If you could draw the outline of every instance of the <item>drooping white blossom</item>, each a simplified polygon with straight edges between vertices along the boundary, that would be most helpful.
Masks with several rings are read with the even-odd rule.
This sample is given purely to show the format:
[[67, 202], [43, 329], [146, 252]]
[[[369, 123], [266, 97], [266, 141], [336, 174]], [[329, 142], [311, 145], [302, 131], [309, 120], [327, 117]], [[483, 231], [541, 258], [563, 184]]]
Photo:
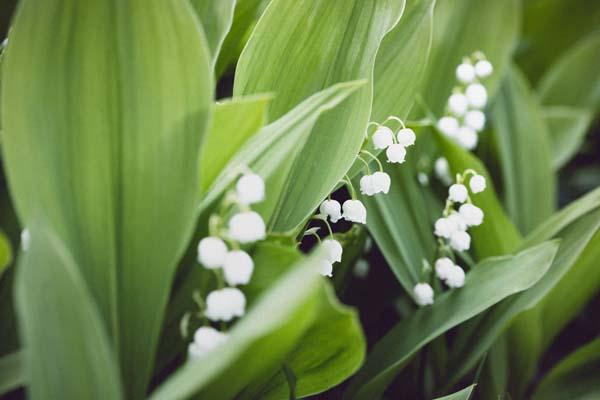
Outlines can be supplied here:
[[443, 217], [435, 221], [434, 227], [434, 234], [439, 237], [449, 239], [451, 234], [456, 230], [455, 226], [447, 218]]
[[413, 293], [415, 301], [419, 306], [423, 306], [430, 305], [434, 303], [434, 292], [431, 286], [427, 283], [418, 283], [413, 289]]
[[478, 132], [484, 129], [486, 119], [485, 114], [480, 110], [469, 110], [465, 115], [464, 121], [466, 126]]
[[327, 260], [331, 263], [340, 262], [342, 261], [343, 248], [341, 244], [337, 240], [331, 239], [327, 239], [322, 241], [322, 246], [324, 247]]
[[197, 254], [198, 262], [208, 269], [213, 269], [222, 267], [228, 250], [224, 241], [217, 237], [207, 237], [200, 240], [197, 249]]
[[219, 331], [211, 327], [205, 326], [198, 328], [194, 334], [194, 341], [188, 345], [188, 355], [189, 359], [194, 360], [202, 358], [210, 351], [226, 342], [228, 338], [228, 334]]
[[478, 140], [478, 136], [476, 131], [471, 128], [467, 126], [462, 126], [459, 130], [456, 136], [456, 139], [459, 145], [464, 148], [470, 150], [474, 149], [476, 147]]
[[231, 238], [243, 244], [250, 243], [262, 240], [266, 237], [266, 229], [265, 224], [261, 216], [257, 213], [253, 211], [245, 211], [232, 216], [228, 224], [229, 234]]
[[265, 184], [263, 179], [259, 175], [252, 173], [246, 173], [237, 181], [236, 188], [237, 198], [242, 204], [249, 205], [263, 201], [265, 197]]
[[400, 144], [395, 143], [395, 144], [390, 145], [386, 150], [386, 154], [388, 159], [388, 162], [393, 163], [402, 163], [405, 161], [406, 151], [405, 147]]
[[320, 213], [329, 217], [332, 223], [336, 223], [340, 219], [342, 218], [341, 204], [335, 200], [324, 200], [321, 204], [319, 209]]
[[377, 171], [372, 176], [372, 182], [375, 193], [381, 193], [388, 194], [391, 184], [391, 179], [389, 175], [385, 172]]
[[367, 260], [360, 258], [356, 263], [353, 270], [354, 276], [358, 277], [358, 278], [362, 279], [366, 278], [369, 272], [370, 268], [370, 266]]
[[475, 65], [475, 74], [480, 78], [486, 78], [490, 76], [493, 72], [493, 67], [491, 63], [487, 60], [479, 60]]
[[468, 197], [468, 193], [467, 189], [464, 185], [460, 184], [454, 184], [450, 186], [448, 193], [449, 193], [448, 197], [451, 201], [455, 202], [462, 203], [466, 201]]
[[459, 251], [467, 251], [470, 247], [471, 237], [467, 232], [460, 230], [455, 230], [450, 236], [450, 245], [454, 250]]
[[361, 201], [349, 199], [344, 202], [342, 207], [343, 209], [343, 218], [350, 222], [354, 222], [364, 224], [366, 223], [367, 212], [365, 207]]
[[319, 271], [322, 276], [331, 277], [332, 275], [333, 270], [333, 266], [331, 262], [329, 260], [325, 259], [321, 259], [319, 260], [318, 261]]
[[446, 278], [444, 280], [447, 285], [451, 288], [458, 288], [463, 286], [465, 282], [465, 272], [461, 267], [457, 265], [453, 265], [447, 272]]
[[484, 214], [482, 210], [478, 207], [472, 204], [462, 204], [459, 209], [459, 213], [461, 217], [465, 222], [469, 226], [480, 226], [483, 222]]
[[459, 213], [453, 211], [447, 218], [450, 224], [452, 231], [452, 232], [457, 231], [466, 231], [468, 226], [467, 225], [467, 224]]
[[448, 108], [453, 115], [459, 116], [463, 116], [468, 111], [469, 102], [467, 98], [464, 94], [460, 93], [453, 93], [448, 100]]
[[446, 257], [438, 258], [435, 262], [435, 270], [436, 274], [440, 279], [445, 280], [448, 276], [449, 272], [454, 265], [454, 263], [450, 258]]
[[435, 160], [434, 166], [434, 171], [436, 176], [441, 182], [447, 186], [452, 182], [452, 179], [450, 173], [449, 163], [445, 157], [440, 157]]
[[371, 196], [375, 194], [376, 193], [375, 186], [373, 180], [373, 176], [371, 175], [363, 175], [360, 180], [359, 182], [360, 186], [360, 190], [363, 195]]
[[372, 137], [374, 148], [380, 150], [385, 149], [389, 146], [393, 144], [393, 132], [389, 127], [385, 126], [379, 126], [374, 133]]
[[482, 84], [478, 83], [471, 83], [466, 89], [465, 93], [470, 105], [474, 108], [481, 109], [485, 107], [487, 103], [487, 90]]
[[213, 321], [229, 321], [236, 317], [242, 317], [245, 313], [246, 299], [243, 293], [239, 289], [227, 287], [222, 289], [216, 290], [209, 293], [206, 299], [206, 308], [205, 313], [206, 317]]
[[397, 140], [399, 144], [405, 147], [409, 147], [413, 145], [415, 143], [416, 139], [416, 135], [414, 131], [412, 129], [408, 128], [402, 128], [397, 134]]
[[459, 127], [459, 123], [457, 119], [453, 117], [449, 116], [444, 116], [438, 120], [437, 125], [438, 130], [444, 134], [449, 137], [455, 137], [458, 131]]
[[254, 263], [251, 257], [243, 250], [234, 250], [227, 253], [223, 266], [224, 276], [226, 283], [232, 286], [247, 284], [250, 280], [254, 269]]
[[470, 188], [473, 193], [479, 193], [485, 190], [486, 188], [486, 182], [485, 178], [481, 175], [474, 175], [474, 176], [470, 178], [469, 183]]
[[456, 78], [462, 83], [466, 84], [470, 83], [474, 81], [476, 72], [474, 67], [471, 63], [463, 62], [456, 68]]

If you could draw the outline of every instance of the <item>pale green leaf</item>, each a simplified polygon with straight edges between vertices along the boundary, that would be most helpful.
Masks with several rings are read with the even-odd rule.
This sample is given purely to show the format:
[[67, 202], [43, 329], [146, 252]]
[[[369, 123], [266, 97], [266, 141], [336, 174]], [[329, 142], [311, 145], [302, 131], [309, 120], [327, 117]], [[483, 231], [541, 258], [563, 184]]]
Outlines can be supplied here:
[[190, 3], [196, 12], [203, 26], [209, 48], [214, 65], [218, 59], [221, 47], [225, 38], [231, 27], [234, 16], [234, 9], [236, 4], [236, 0], [190, 0]]
[[435, 399], [438, 400], [469, 400], [471, 396], [476, 385], [472, 385], [470, 386], [465, 388], [455, 393], [442, 397]]
[[354, 399], [369, 399], [378, 398], [411, 358], [415, 354], [424, 346], [450, 329], [475, 316], [506, 297], [525, 290], [533, 285], [543, 276], [550, 266], [559, 244], [550, 242], [529, 249], [514, 256], [506, 256], [486, 259], [467, 274], [466, 282], [463, 288], [446, 292], [437, 298], [432, 306], [420, 309], [399, 323], [378, 342], [370, 353], [365, 364], [352, 381], [346, 393]]
[[593, 114], [588, 109], [560, 106], [552, 106], [542, 108], [542, 116], [549, 132], [551, 141], [553, 166], [556, 171], [564, 165], [577, 153], [584, 141], [585, 135], [592, 121]]

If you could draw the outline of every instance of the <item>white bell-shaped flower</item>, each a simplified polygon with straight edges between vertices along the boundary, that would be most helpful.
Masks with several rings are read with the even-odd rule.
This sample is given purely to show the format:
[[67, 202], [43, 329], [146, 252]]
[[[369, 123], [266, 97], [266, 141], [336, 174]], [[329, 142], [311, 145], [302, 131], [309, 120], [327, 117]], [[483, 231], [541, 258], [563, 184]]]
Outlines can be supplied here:
[[412, 129], [408, 128], [402, 128], [397, 134], [397, 139], [399, 144], [405, 147], [409, 147], [413, 145], [415, 143], [416, 139], [416, 135], [414, 131]]
[[188, 347], [188, 357], [192, 360], [198, 359], [203, 357], [210, 351], [226, 342], [228, 338], [228, 334], [219, 331], [211, 327], [204, 326], [197, 329], [194, 335], [194, 340]]
[[451, 113], [457, 116], [462, 116], [468, 111], [469, 102], [467, 98], [464, 94], [460, 93], [454, 93], [449, 97], [448, 102], [448, 108]]
[[476, 72], [474, 66], [470, 63], [464, 62], [457, 66], [456, 71], [456, 78], [462, 83], [466, 84], [470, 83], [474, 81]]
[[449, 164], [445, 157], [439, 157], [434, 164], [434, 171], [436, 176], [440, 181], [446, 185], [450, 185], [452, 181]]
[[481, 175], [475, 175], [469, 180], [469, 184], [470, 188], [473, 193], [479, 193], [485, 190], [486, 188], [486, 182], [485, 178]]
[[321, 204], [319, 209], [320, 213], [329, 217], [332, 223], [336, 223], [340, 219], [342, 218], [341, 205], [338, 201], [334, 200], [324, 200]]
[[423, 306], [430, 305], [434, 303], [434, 292], [431, 286], [427, 283], [418, 283], [413, 289], [413, 293], [415, 301], [419, 306]]
[[209, 293], [206, 299], [206, 308], [205, 313], [206, 317], [213, 321], [229, 321], [236, 317], [242, 317], [245, 313], [246, 299], [242, 291], [236, 288], [224, 288], [222, 289], [213, 291]]
[[234, 250], [227, 253], [224, 261], [223, 268], [225, 281], [232, 286], [247, 284], [250, 280], [254, 269], [254, 263], [252, 259], [245, 251], [239, 250]]
[[370, 266], [367, 260], [361, 258], [361, 259], [357, 260], [353, 270], [353, 274], [358, 278], [362, 279], [366, 278], [369, 272], [370, 268]]
[[379, 150], [384, 149], [393, 144], [393, 132], [389, 127], [385, 126], [379, 126], [374, 133], [372, 137], [374, 147]]
[[402, 163], [405, 161], [406, 151], [405, 147], [400, 144], [392, 144], [387, 148], [386, 153], [388, 160], [388, 162], [393, 163]]
[[449, 239], [451, 234], [456, 230], [455, 226], [446, 218], [442, 217], [437, 220], [434, 225], [434, 234], [439, 237]]
[[468, 193], [467, 189], [464, 185], [460, 184], [452, 184], [449, 189], [449, 193], [448, 197], [451, 201], [455, 202], [462, 203], [466, 201], [468, 197]]
[[253, 173], [243, 174], [237, 182], [236, 187], [237, 198], [242, 204], [249, 205], [263, 201], [265, 197], [265, 184], [263, 179], [258, 175]]
[[436, 274], [440, 279], [444, 280], [446, 279], [448, 275], [450, 270], [454, 267], [454, 263], [450, 258], [446, 257], [438, 258], [435, 262], [435, 270]]
[[447, 219], [450, 224], [452, 232], [457, 231], [466, 231], [468, 226], [460, 214], [456, 212], [452, 212], [447, 218]]
[[30, 231], [26, 228], [24, 229], [23, 229], [20, 236], [21, 242], [21, 247], [23, 251], [27, 251], [28, 250], [30, 246], [31, 238]]
[[213, 269], [222, 267], [228, 250], [224, 241], [217, 237], [207, 237], [200, 240], [200, 241], [197, 247], [197, 256], [198, 262], [208, 269]]
[[468, 204], [462, 204], [459, 209], [459, 213], [461, 217], [465, 222], [468, 226], [477, 226], [481, 225], [483, 221], [484, 215], [483, 211], [478, 207], [472, 204], [466, 203]]
[[332, 263], [329, 260], [325, 259], [321, 259], [317, 261], [319, 267], [319, 271], [322, 276], [331, 277], [332, 277], [333, 267]]
[[493, 72], [493, 67], [492, 63], [487, 60], [479, 60], [475, 65], [475, 74], [480, 78], [486, 78], [490, 76]]
[[340, 243], [336, 240], [332, 239], [327, 239], [322, 241], [322, 246], [324, 247], [327, 259], [330, 263], [341, 262], [342, 258], [343, 248]]
[[365, 175], [361, 177], [360, 182], [360, 190], [363, 195], [371, 196], [375, 194], [376, 192], [373, 180], [373, 176], [371, 175]]
[[468, 150], [472, 150], [477, 146], [478, 140], [478, 136], [476, 131], [471, 128], [467, 126], [462, 126], [459, 130], [457, 135], [456, 140], [460, 146]]
[[376, 194], [377, 193], [381, 193], [388, 194], [391, 184], [391, 179], [389, 175], [385, 172], [377, 171], [372, 176], [372, 183]]
[[444, 116], [438, 120], [437, 125], [438, 130], [448, 137], [454, 138], [457, 134], [459, 128], [459, 124], [458, 120], [454, 117], [448, 116]]
[[350, 200], [345, 201], [342, 206], [343, 210], [343, 218], [350, 222], [354, 222], [364, 224], [366, 223], [367, 212], [365, 207], [361, 201], [357, 200]]
[[243, 244], [250, 243], [262, 240], [266, 237], [266, 229], [265, 224], [261, 216], [257, 213], [253, 211], [245, 211], [232, 216], [228, 224], [230, 238]]
[[464, 121], [466, 126], [478, 132], [483, 130], [486, 120], [485, 114], [480, 110], [471, 110], [466, 113]]
[[458, 288], [463, 286], [465, 282], [465, 272], [460, 266], [454, 265], [448, 270], [446, 278], [444, 280], [447, 285], [451, 288]]
[[485, 107], [487, 103], [487, 91], [485, 87], [481, 84], [477, 83], [472, 83], [466, 89], [465, 93], [470, 105], [474, 108], [481, 109]]
[[470, 247], [471, 237], [466, 231], [456, 230], [451, 234], [450, 239], [450, 245], [454, 250], [459, 251], [467, 251]]

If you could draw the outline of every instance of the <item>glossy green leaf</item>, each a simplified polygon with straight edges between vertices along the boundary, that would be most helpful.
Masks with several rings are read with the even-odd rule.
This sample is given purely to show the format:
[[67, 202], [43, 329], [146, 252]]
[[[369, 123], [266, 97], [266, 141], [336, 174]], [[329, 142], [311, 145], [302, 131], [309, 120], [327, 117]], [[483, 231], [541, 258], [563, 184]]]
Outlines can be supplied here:
[[592, 121], [593, 114], [589, 110], [580, 108], [557, 106], [555, 107], [544, 107], [542, 110], [542, 116], [547, 127], [551, 141], [553, 166], [555, 170], [559, 169], [569, 161], [577, 152], [584, 141], [585, 135]]
[[181, 399], [196, 395], [203, 398], [232, 398], [249, 383], [282, 363], [286, 355], [292, 350], [315, 319], [324, 279], [319, 275], [315, 261], [320, 255], [317, 253], [298, 263], [274, 285], [234, 327], [231, 332], [227, 344], [218, 351], [208, 355], [200, 362], [188, 362], [176, 372], [152, 394], [151, 399]]
[[30, 228], [32, 241], [29, 250], [23, 254], [19, 263], [16, 284], [16, 298], [20, 329], [25, 350], [23, 361], [28, 381], [28, 397], [32, 399], [121, 399], [122, 395], [116, 358], [99, 311], [73, 258], [59, 238], [36, 224]]
[[151, 370], [169, 288], [178, 259], [186, 247], [193, 227], [199, 189], [199, 155], [201, 139], [208, 125], [212, 93], [210, 58], [201, 27], [186, 2], [154, 0], [104, 1], [47, 0], [42, 3], [27, 1], [21, 3], [11, 31], [11, 38], [2, 69], [3, 159], [15, 204], [23, 226], [28, 226], [34, 217], [53, 229], [71, 253], [97, 304], [119, 358], [128, 398], [139, 398], [144, 394]]
[[472, 385], [470, 386], [465, 388], [455, 393], [442, 397], [435, 399], [438, 400], [469, 400], [471, 396], [476, 385]]
[[482, 225], [471, 228], [469, 233], [472, 235], [475, 252], [480, 259], [487, 257], [512, 253], [520, 245], [521, 237], [515, 226], [507, 216], [496, 194], [493, 181], [482, 162], [474, 155], [442, 135], [436, 133], [436, 138], [444, 157], [448, 160], [452, 174], [461, 173], [467, 169], [472, 169], [486, 178], [487, 187], [484, 192], [472, 195], [473, 202], [484, 211], [485, 219]]
[[0, 396], [25, 384], [26, 380], [25, 375], [23, 361], [24, 356], [22, 352], [16, 352], [0, 357]]
[[600, 108], [600, 79], [597, 73], [597, 67], [600, 62], [600, 32], [589, 35], [573, 46], [559, 58], [542, 78], [538, 86], [538, 91], [542, 104], [559, 106], [563, 105], [589, 109], [595, 112]]
[[522, 74], [515, 68], [511, 68], [504, 79], [497, 99], [492, 108], [492, 114], [495, 138], [497, 142], [505, 193], [505, 203], [509, 214], [522, 233], [528, 233], [553, 213], [555, 206], [555, 176], [553, 175], [550, 137], [543, 119], [539, 105], [530, 90]]
[[450, 329], [471, 318], [508, 296], [525, 290], [533, 285], [543, 276], [550, 266], [557, 250], [558, 243], [549, 242], [529, 249], [514, 256], [508, 256], [486, 259], [467, 274], [466, 282], [463, 288], [447, 292], [438, 297], [432, 306], [420, 309], [399, 323], [378, 342], [370, 353], [365, 364], [350, 384], [347, 393], [352, 399], [369, 399], [378, 398], [411, 358], [415, 354], [424, 346]]
[[200, 179], [201, 191], [204, 192], [213, 184], [215, 179], [225, 167], [227, 163], [247, 140], [261, 129], [267, 120], [267, 111], [271, 96], [267, 95], [260, 95], [219, 102], [215, 107], [211, 126], [207, 133], [202, 147], [200, 161]]
[[[380, 0], [373, 1], [357, 0], [338, 2], [311, 0], [300, 2], [293, 0], [272, 0], [258, 23], [240, 58], [236, 72], [234, 95], [243, 95], [264, 92], [276, 92], [270, 111], [271, 119], [275, 119], [286, 113], [301, 100], [335, 83], [351, 80], [372, 78], [376, 53], [385, 34], [396, 25], [403, 11], [404, 1]], [[368, 84], [334, 110], [323, 115], [316, 124], [306, 142], [299, 145], [292, 159], [289, 172], [281, 174], [272, 194], [279, 200], [270, 215], [269, 229], [278, 232], [289, 232], [302, 223], [341, 180], [351, 166], [362, 144], [370, 113], [372, 98], [372, 84]], [[315, 179], [315, 171], [319, 171], [319, 179]]]
[[3, 233], [5, 232], [0, 231], [0, 278], [6, 268], [11, 264], [13, 257], [11, 244], [9, 238]]
[[494, 65], [494, 72], [491, 77], [486, 79], [485, 84], [492, 97], [508, 64], [509, 60], [517, 39], [520, 26], [520, 2], [516, 0], [494, 1], [468, 0], [456, 0], [454, 1], [438, 1], [434, 13], [434, 32], [431, 56], [426, 77], [425, 99], [429, 107], [437, 114], [441, 114], [452, 89], [456, 85], [455, 70], [465, 56], [469, 56], [475, 51], [481, 50]]
[[598, 377], [600, 373], [600, 336], [594, 340], [579, 348], [557, 364], [546, 376], [542, 381], [533, 396], [533, 400], [560, 400], [564, 399], [579, 400], [592, 400], [600, 398], [600, 381]]
[[221, 46], [232, 24], [236, 0], [189, 0], [191, 4], [202, 23], [210, 52], [214, 65], [220, 53]]

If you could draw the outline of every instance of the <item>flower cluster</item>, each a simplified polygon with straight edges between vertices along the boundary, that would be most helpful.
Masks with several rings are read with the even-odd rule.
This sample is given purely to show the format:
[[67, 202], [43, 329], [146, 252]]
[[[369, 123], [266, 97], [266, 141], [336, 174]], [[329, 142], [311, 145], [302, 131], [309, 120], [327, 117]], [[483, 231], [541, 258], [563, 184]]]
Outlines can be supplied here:
[[[434, 235], [438, 237], [440, 257], [435, 262], [435, 275], [450, 288], [458, 288], [463, 286], [465, 281], [465, 271], [453, 261], [455, 252], [463, 252], [469, 250], [471, 243], [471, 238], [467, 230], [471, 227], [478, 226], [483, 223], [484, 215], [483, 211], [472, 203], [469, 191], [474, 194], [484, 191], [486, 187], [486, 181], [484, 177], [469, 169], [462, 174], [457, 175], [456, 183], [452, 184], [448, 190], [448, 196], [443, 214], [434, 224]], [[434, 290], [427, 282], [420, 282], [414, 287], [413, 294], [418, 305], [423, 306], [434, 303]], [[469, 189], [464, 184], [468, 178]]]
[[[214, 322], [219, 321], [228, 322], [245, 314], [246, 300], [244, 293], [235, 286], [249, 284], [254, 268], [254, 263], [249, 254], [239, 247], [264, 239], [266, 235], [265, 223], [260, 215], [250, 209], [250, 206], [265, 199], [265, 184], [261, 177], [247, 170], [237, 181], [234, 193], [230, 193], [225, 199], [221, 209], [221, 215], [212, 215], [210, 223], [211, 236], [203, 238], [197, 245], [197, 261], [205, 268], [214, 272], [218, 283], [218, 288], [207, 295], [205, 302], [198, 299], [202, 317]], [[209, 326], [203, 326], [195, 331], [193, 342], [189, 345], [188, 352], [190, 359], [200, 358], [210, 350], [223, 343], [228, 335]], [[233, 214], [228, 218], [227, 227], [223, 226], [224, 217], [229, 215], [234, 210]]]
[[437, 127], [441, 132], [455, 141], [464, 148], [471, 150], [476, 147], [478, 140], [478, 133], [482, 131], [485, 125], [486, 118], [483, 112], [488, 100], [487, 90], [480, 81], [490, 76], [493, 71], [493, 66], [481, 52], [475, 52], [471, 57], [466, 57], [456, 69], [456, 76], [459, 84], [448, 99], [446, 109], [446, 115], [438, 120]]

